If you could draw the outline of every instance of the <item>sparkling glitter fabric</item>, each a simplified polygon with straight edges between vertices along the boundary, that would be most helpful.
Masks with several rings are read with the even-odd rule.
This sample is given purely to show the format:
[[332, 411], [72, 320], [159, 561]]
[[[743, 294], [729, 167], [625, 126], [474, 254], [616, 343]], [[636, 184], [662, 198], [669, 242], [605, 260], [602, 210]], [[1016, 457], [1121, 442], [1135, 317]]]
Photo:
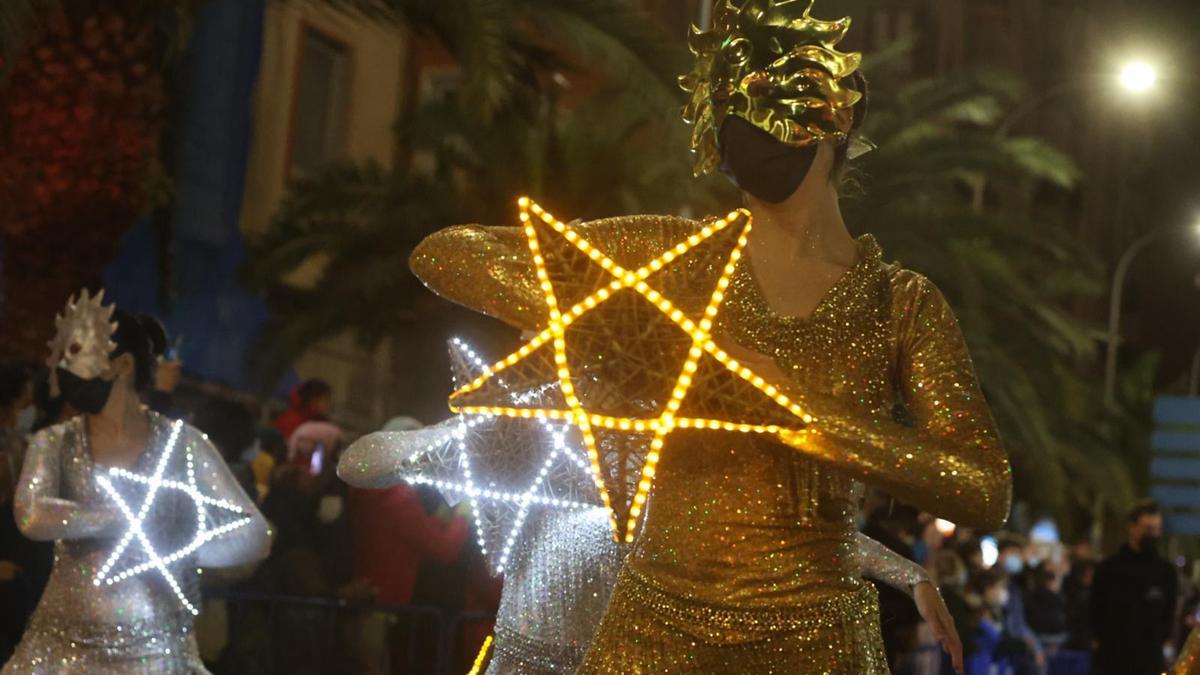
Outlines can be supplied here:
[[[588, 465], [576, 447], [555, 447], [553, 427], [504, 418], [457, 416], [444, 423], [416, 431], [371, 434], [349, 446], [338, 466], [339, 475], [353, 486], [369, 488], [389, 487], [403, 481], [436, 486], [451, 503], [470, 497], [482, 546], [492, 571], [506, 574], [488, 673], [554, 674], [575, 672], [595, 632], [608, 601], [625, 549], [613, 543], [607, 511], [600, 506]], [[479, 374], [485, 364], [458, 340], [451, 341], [451, 357], [457, 384]], [[510, 393], [510, 401], [536, 399], [546, 393], [536, 389]]]
[[[546, 456], [546, 437], [530, 438], [529, 425], [514, 425], [511, 420], [494, 419], [505, 427], [505, 432], [480, 433], [487, 422], [471, 430], [471, 446], [456, 443], [456, 430], [462, 422], [457, 418], [422, 431], [371, 434], [348, 448], [339, 465], [339, 475], [353, 486], [378, 488], [432, 476], [445, 476], [448, 480], [435, 482], [444, 497], [453, 502], [470, 496], [484, 522], [507, 525], [482, 529], [483, 544], [493, 569], [510, 533], [515, 537], [504, 570], [505, 578], [488, 673], [514, 673], [531, 674], [572, 673], [577, 668], [603, 614], [625, 550], [613, 542], [607, 513], [594, 497], [585, 508], [533, 504], [519, 524], [515, 522], [520, 506], [515, 500], [490, 498], [483, 494], [467, 495], [461, 474], [462, 450], [470, 446], [486, 455], [489, 439], [500, 455], [510, 455], [517, 446], [534, 458]], [[577, 470], [569, 482], [591, 487], [586, 470]], [[488, 476], [478, 474], [478, 492], [495, 491]]]
[[[781, 429], [803, 429], [810, 418], [765, 379], [730, 357], [712, 337], [713, 323], [750, 231], [749, 212], [739, 211], [696, 228], [689, 220], [663, 220], [657, 247], [606, 246], [612, 237], [600, 237], [598, 244], [524, 197], [517, 203], [550, 319], [548, 327], [529, 338], [520, 348], [450, 395], [451, 409], [462, 412], [565, 421], [577, 430], [592, 465], [602, 503], [612, 511], [616, 536], [632, 544], [667, 438], [678, 429], [706, 429], [745, 433], [776, 433]], [[509, 389], [540, 386], [557, 382], [557, 389], [547, 391], [547, 401], [510, 405]]]
[[857, 533], [858, 554], [863, 577], [877, 580], [912, 597], [914, 588], [919, 584], [930, 580], [927, 572], [922, 566], [901, 556], [885, 546], [861, 533]]
[[[93, 582], [129, 523], [96, 482], [101, 468], [92, 462], [83, 416], [36, 434], [29, 449], [14, 505], [19, 527], [29, 538], [56, 541], [54, 570], [24, 638], [2, 672], [6, 675], [56, 673], [118, 674], [137, 673], [204, 673], [192, 632], [194, 617], [183, 605], [163, 577], [154, 570], [97, 587]], [[266, 556], [271, 541], [265, 520], [239, 486], [212, 445], [196, 430], [184, 425], [177, 443], [192, 454], [197, 485], [203, 494], [232, 504], [251, 518], [249, 523], [212, 540], [168, 568], [193, 605], [199, 602], [198, 567], [227, 567], [251, 563]], [[190, 541], [197, 530], [197, 509], [191, 497], [171, 496], [165, 488], [146, 519], [146, 535], [165, 553]], [[171, 421], [151, 412], [152, 443], [129, 470], [149, 475], [168, 442]], [[186, 481], [185, 452], [174, 452], [163, 478]], [[130, 503], [140, 503], [140, 496], [129, 496]]]
[[580, 663], [606, 609], [626, 548], [613, 542], [607, 513], [603, 508], [583, 511], [548, 511], [528, 525], [527, 544], [515, 553], [506, 577], [495, 627], [496, 640], [488, 675], [573, 673]]
[[[460, 415], [437, 425], [416, 431], [372, 433], [356, 441], [343, 454], [338, 467], [339, 476], [350, 485], [366, 488], [388, 487], [402, 482], [435, 486], [451, 504], [470, 498], [479, 544], [493, 574], [506, 574], [508, 559], [529, 535], [525, 524], [555, 510], [593, 510], [601, 506], [586, 458], [575, 443], [568, 443], [562, 423], [538, 423], [488, 415]], [[486, 366], [462, 341], [451, 340], [450, 350], [455, 382], [460, 383], [480, 373]], [[535, 404], [551, 391], [539, 388], [503, 391], [506, 402], [520, 400]]]
[[1195, 628], [1191, 632], [1172, 670], [1172, 675], [1200, 675], [1200, 628]]
[[[736, 342], [775, 359], [805, 403], [817, 407], [816, 433], [789, 439], [791, 448], [764, 436], [695, 430], [674, 433], [664, 450], [642, 530], [626, 562], [600, 630], [580, 673], [734, 672], [885, 673], [887, 669], [878, 634], [878, 612], [872, 588], [862, 581], [852, 516], [857, 509], [857, 479], [884, 487], [913, 505], [965, 525], [991, 529], [1004, 522], [1009, 504], [1010, 472], [955, 319], [939, 292], [922, 276], [883, 262], [877, 243], [869, 236], [860, 239], [857, 264], [839, 280], [808, 318], [781, 317], [772, 312], [758, 290], [749, 259], [739, 266], [718, 320], [718, 330]], [[528, 330], [545, 325], [530, 259], [519, 229], [454, 227], [429, 237], [414, 253], [412, 268], [438, 294]], [[669, 217], [627, 217], [576, 226], [596, 244], [612, 250], [659, 249], [681, 227], [700, 224]], [[895, 403], [902, 403], [904, 415], [894, 416]]]

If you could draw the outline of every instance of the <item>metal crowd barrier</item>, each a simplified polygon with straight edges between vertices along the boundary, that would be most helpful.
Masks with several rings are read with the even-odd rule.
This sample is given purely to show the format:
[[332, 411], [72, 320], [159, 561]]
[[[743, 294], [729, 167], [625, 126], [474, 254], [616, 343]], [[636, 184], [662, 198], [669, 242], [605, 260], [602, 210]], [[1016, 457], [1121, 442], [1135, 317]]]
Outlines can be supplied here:
[[[1092, 675], [1092, 652], [1060, 649], [1047, 654], [1044, 675]], [[952, 675], [953, 671], [950, 667], [948, 660], [943, 658], [943, 651], [940, 646], [927, 644], [920, 647], [917, 662], [910, 670], [921, 675]], [[1014, 670], [1010, 668], [993, 667], [988, 673], [968, 673], [968, 675], [1014, 675]]]
[[[490, 624], [495, 615], [478, 612], [460, 612], [448, 615], [439, 608], [354, 602], [333, 598], [309, 597], [221, 590], [205, 594], [206, 600], [224, 601], [228, 638], [213, 671], [222, 675], [308, 675], [368, 672], [377, 675], [463, 675], [474, 659], [479, 645], [465, 643], [467, 629], [473, 625]], [[382, 629], [381, 643], [387, 647], [379, 661], [361, 662], [363, 651], [354, 649], [355, 642]]]

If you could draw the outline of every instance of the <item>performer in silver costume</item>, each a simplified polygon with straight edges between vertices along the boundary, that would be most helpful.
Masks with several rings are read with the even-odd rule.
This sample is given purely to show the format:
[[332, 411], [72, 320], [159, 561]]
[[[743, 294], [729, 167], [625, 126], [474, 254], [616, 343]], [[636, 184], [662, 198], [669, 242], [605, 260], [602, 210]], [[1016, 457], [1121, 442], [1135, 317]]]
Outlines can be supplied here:
[[[217, 451], [199, 431], [182, 422], [174, 422], [139, 405], [136, 389], [145, 384], [165, 336], [152, 319], [118, 312], [85, 293], [59, 316], [51, 360], [62, 395], [85, 414], [38, 433], [31, 442], [15, 497], [15, 511], [20, 530], [34, 540], [56, 540], [53, 573], [23, 639], [3, 671], [4, 675], [30, 674], [207, 673], [199, 657], [192, 628], [200, 604], [198, 568], [239, 566], [263, 559], [271, 546], [268, 525], [249, 497], [240, 488]], [[149, 440], [135, 456], [118, 466], [110, 456], [96, 453], [97, 430], [115, 428], [113, 420], [139, 418]]]
[[[604, 613], [628, 547], [613, 541], [609, 515], [595, 495], [592, 508], [531, 508], [504, 568], [505, 580], [495, 627], [495, 637], [487, 675], [554, 675], [574, 672], [580, 664]], [[454, 443], [456, 435], [464, 433], [464, 420], [457, 417], [421, 430], [371, 433], [351, 445], [343, 454], [338, 469], [339, 476], [354, 487], [380, 489], [408, 481], [436, 484], [451, 503], [463, 498], [463, 486], [447, 482], [431, 483], [426, 478], [456, 472], [470, 444]], [[919, 586], [931, 583], [924, 569], [860, 533], [857, 538], [862, 575], [882, 582], [913, 596]], [[495, 443], [494, 453], [506, 456], [506, 468], [518, 454], [545, 455], [535, 436], [521, 436], [520, 427], [503, 418], [473, 420], [478, 426], [471, 433], [473, 443]], [[939, 597], [918, 604], [928, 620], [953, 627]], [[452, 345], [456, 381], [472, 374], [462, 369], [468, 360]], [[479, 477], [482, 484], [508, 492], [511, 477]], [[556, 495], [578, 487], [562, 485], [573, 478], [558, 473]], [[499, 435], [479, 427], [508, 425]], [[482, 447], [477, 451], [486, 455], [490, 448]]]

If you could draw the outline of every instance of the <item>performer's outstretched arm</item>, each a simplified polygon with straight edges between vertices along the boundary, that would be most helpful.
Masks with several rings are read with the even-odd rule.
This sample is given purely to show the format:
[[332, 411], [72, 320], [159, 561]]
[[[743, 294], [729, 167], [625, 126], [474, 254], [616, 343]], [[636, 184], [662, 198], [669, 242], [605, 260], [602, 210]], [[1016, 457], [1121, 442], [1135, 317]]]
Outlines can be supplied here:
[[410, 266], [414, 274], [440, 296], [524, 330], [543, 328], [548, 319], [542, 292], [538, 285], [525, 234], [519, 227], [487, 227], [476, 225], [459, 225], [438, 231], [421, 242], [411, 255]]
[[59, 425], [42, 431], [34, 436], [28, 448], [19, 484], [14, 497], [15, 518], [22, 533], [30, 539], [44, 541], [112, 537], [119, 536], [124, 521], [115, 504], [88, 504], [60, 497], [60, 457], [64, 442], [65, 425]]
[[914, 426], [898, 423], [889, 416], [865, 416], [842, 403], [801, 391], [794, 393], [818, 418], [809, 431], [784, 435], [785, 441], [800, 451], [845, 470], [848, 474], [885, 490], [906, 503], [962, 525], [988, 530], [998, 529], [1007, 520], [1011, 499], [1011, 469], [980, 387], [956, 319], [941, 293], [924, 276], [904, 271], [893, 287], [893, 321], [897, 344], [897, 381]]
[[[526, 235], [521, 227], [461, 225], [447, 228], [432, 234], [419, 244], [410, 259], [410, 266], [415, 275], [440, 296], [524, 330], [536, 330], [546, 327], [548, 317], [543, 293], [538, 282]], [[617, 260], [650, 260], [677, 242], [682, 234], [698, 232], [704, 223], [677, 217], [645, 215], [620, 217], [588, 222], [571, 222], [571, 227], [583, 235], [600, 250]]]
[[925, 569], [915, 562], [907, 559], [860, 532], [856, 536], [863, 577], [873, 579], [905, 593], [913, 599], [922, 617], [930, 627], [935, 637], [950, 657], [956, 672], [963, 673], [963, 646], [953, 619], [939, 590], [929, 577]]
[[406, 477], [411, 477], [414, 467], [405, 463], [417, 458], [423, 451], [435, 445], [448, 442], [461, 423], [456, 417], [423, 429], [397, 432], [375, 432], [362, 437], [349, 446], [342, 454], [337, 467], [338, 478], [354, 487], [369, 489], [378, 489], [390, 487], [404, 482]]
[[202, 567], [233, 567], [254, 563], [266, 558], [270, 551], [271, 543], [271, 533], [268, 523], [253, 501], [241, 487], [218, 452], [206, 437], [193, 428], [185, 427], [185, 441], [190, 444], [195, 464], [196, 479], [202, 494], [235, 506], [242, 511], [241, 517], [248, 517], [250, 522], [216, 537], [203, 545], [197, 551], [197, 564]]
[[860, 532], [856, 536], [858, 552], [863, 577], [881, 582], [912, 597], [916, 586], [921, 583], [931, 581], [927, 572], [921, 565], [898, 554], [877, 541]]

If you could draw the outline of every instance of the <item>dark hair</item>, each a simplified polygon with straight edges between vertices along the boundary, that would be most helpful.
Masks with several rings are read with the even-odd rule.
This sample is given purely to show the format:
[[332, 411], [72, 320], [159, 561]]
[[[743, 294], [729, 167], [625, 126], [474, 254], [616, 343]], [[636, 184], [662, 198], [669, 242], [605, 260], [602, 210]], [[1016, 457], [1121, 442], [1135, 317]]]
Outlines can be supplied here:
[[160, 321], [154, 317], [146, 314], [135, 314], [116, 309], [113, 316], [117, 326], [112, 338], [117, 346], [110, 356], [114, 358], [127, 353], [132, 355], [135, 361], [134, 385], [137, 390], [144, 390], [149, 386], [153, 379], [158, 357], [165, 352], [167, 345], [166, 330]]
[[997, 543], [997, 549], [999, 553], [1014, 548], [1019, 549], [1023, 549], [1026, 542], [1020, 536], [1013, 534], [1009, 534], [999, 539]]
[[195, 413], [194, 424], [198, 429], [207, 434], [229, 464], [237, 461], [244, 450], [255, 442], [257, 436], [255, 419], [246, 406], [238, 402], [215, 398], [204, 402]]
[[276, 462], [281, 464], [286, 461], [287, 453], [287, 444], [282, 434], [277, 430], [272, 427], [262, 427], [257, 430], [258, 439], [262, 451], [274, 458]]
[[1142, 517], [1152, 515], [1161, 515], [1162, 511], [1160, 505], [1156, 500], [1147, 498], [1137, 502], [1128, 514], [1128, 522], [1131, 524], [1137, 523]]
[[30, 382], [31, 376], [29, 368], [21, 364], [5, 363], [0, 365], [0, 407], [8, 407], [14, 405]]
[[319, 398], [332, 395], [332, 387], [326, 382], [319, 379], [314, 378], [303, 381], [296, 389], [296, 396], [300, 405], [306, 405]]
[[999, 570], [992, 568], [978, 571], [972, 575], [969, 581], [969, 588], [977, 594], [983, 595], [987, 589], [1006, 582], [1007, 578], [1005, 574]]
[[50, 376], [51, 370], [45, 367], [38, 367], [35, 372], [33, 378], [33, 386], [34, 404], [38, 412], [36, 420], [32, 431], [36, 432], [42, 429], [57, 424], [66, 404], [61, 396], [55, 397], [51, 395]]
[[853, 118], [847, 141], [836, 147], [831, 177], [834, 181], [842, 180], [848, 161], [848, 155], [850, 144], [850, 140], [861, 128], [867, 116], [869, 108], [869, 84], [865, 76], [857, 70], [851, 77], [851, 89], [859, 92], [863, 95], [853, 108]]

